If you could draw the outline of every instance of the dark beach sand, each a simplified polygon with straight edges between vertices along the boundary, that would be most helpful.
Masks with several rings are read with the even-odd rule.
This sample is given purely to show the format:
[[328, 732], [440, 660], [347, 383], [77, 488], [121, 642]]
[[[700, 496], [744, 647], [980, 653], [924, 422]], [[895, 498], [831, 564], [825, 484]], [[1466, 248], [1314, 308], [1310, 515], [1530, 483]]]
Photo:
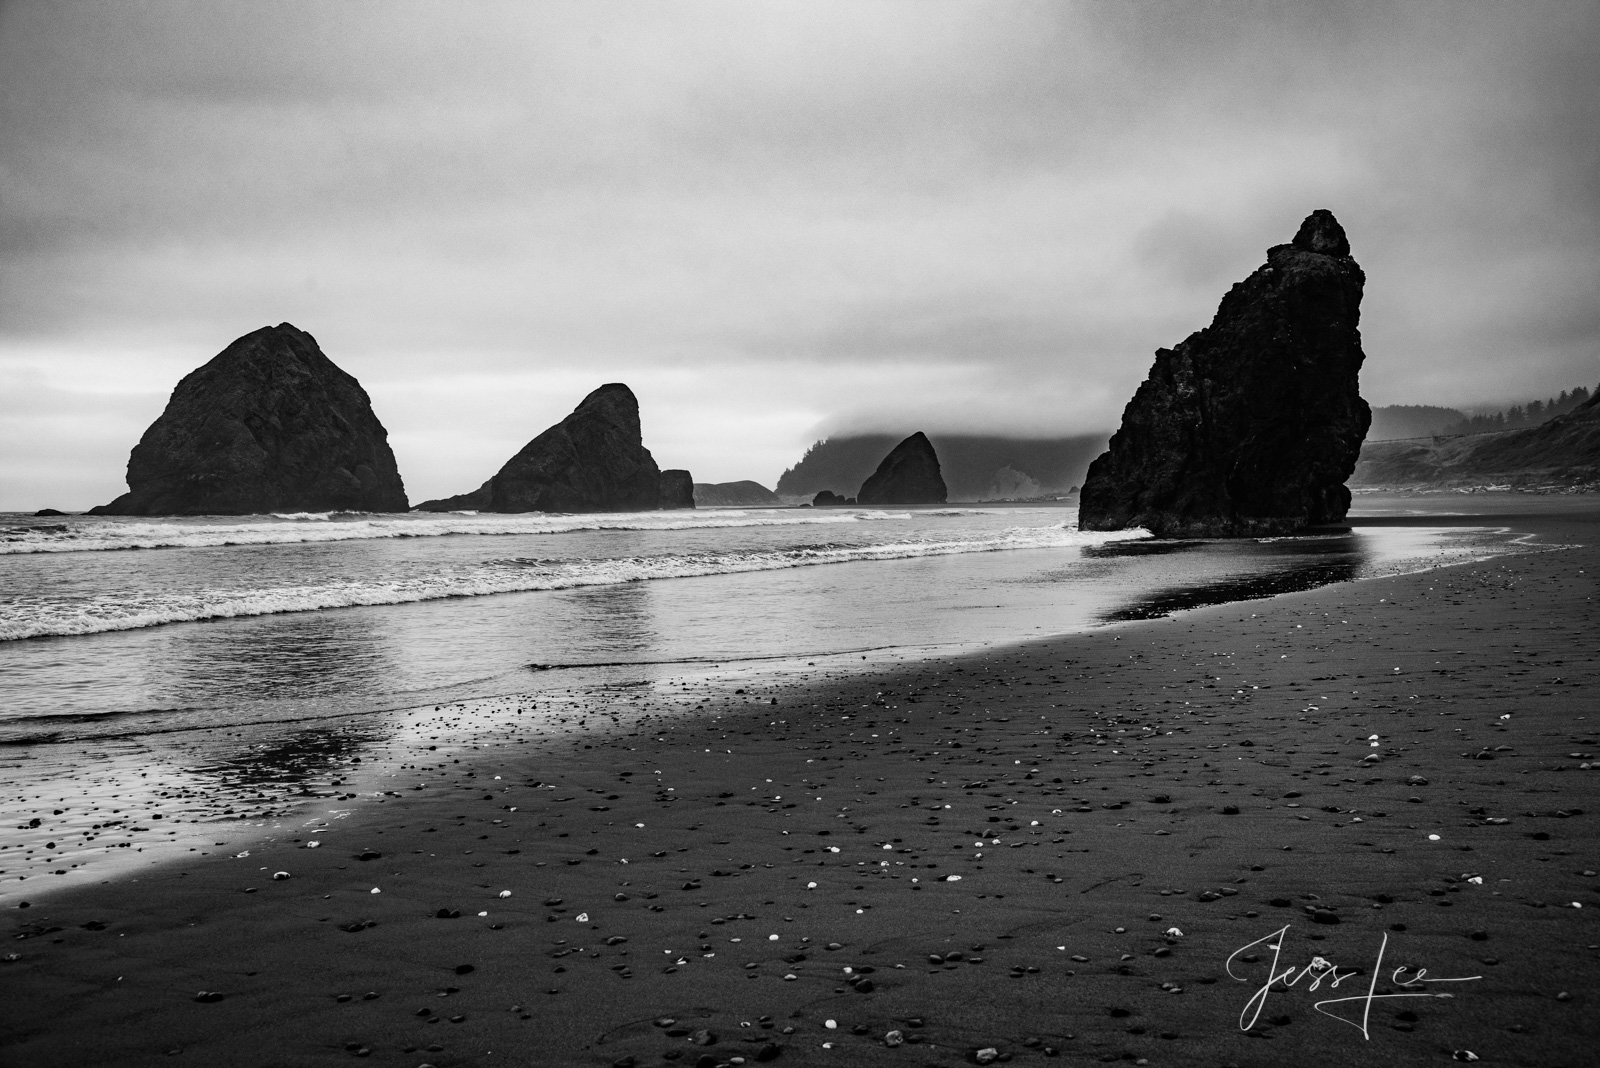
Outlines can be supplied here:
[[[1226, 606], [857, 678], [752, 684], [690, 721], [678, 714], [606, 737], [502, 746], [402, 785], [321, 835], [254, 845], [246, 857], [206, 857], [8, 910], [0, 1062], [9, 1065], [550, 1065], [671, 1064], [975, 1064], [984, 1048], [1016, 1063], [1126, 1062], [1159, 1065], [1439, 1064], [1468, 1049], [1486, 1064], [1594, 1065], [1600, 1057], [1600, 860], [1595, 832], [1600, 768], [1600, 678], [1593, 575], [1600, 574], [1600, 528], [1577, 514], [1526, 522], [1545, 541], [1578, 547]], [[1232, 953], [1288, 925], [1280, 971], [1320, 955], [1355, 977], [1274, 988], [1248, 1034], [1239, 1020], [1274, 956], [1260, 945], [1225, 967]], [[1318, 1013], [1317, 1000], [1365, 995], [1386, 933], [1376, 992], [1454, 994], [1324, 1006], [1369, 1030]], [[1397, 987], [1400, 965], [1473, 981]]]

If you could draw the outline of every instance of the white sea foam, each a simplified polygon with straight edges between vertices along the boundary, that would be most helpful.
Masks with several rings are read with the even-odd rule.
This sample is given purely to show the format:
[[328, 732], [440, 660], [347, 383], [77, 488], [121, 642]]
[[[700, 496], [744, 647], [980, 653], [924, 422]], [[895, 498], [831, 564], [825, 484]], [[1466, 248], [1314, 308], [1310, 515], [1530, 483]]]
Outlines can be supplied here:
[[[1022, 549], [1081, 547], [1146, 535], [1141, 531], [1090, 534], [1058, 525], [1045, 527], [1022, 527], [962, 538], [885, 541], [863, 545], [824, 544], [686, 554], [550, 561], [510, 560], [431, 570], [411, 577], [260, 588], [204, 590], [180, 593], [101, 594], [92, 603], [59, 601], [42, 597], [17, 597], [0, 606], [0, 641], [137, 629], [170, 623], [407, 602], [783, 569], [817, 565]], [[529, 533], [526, 525], [516, 531], [495, 530], [499, 533]], [[720, 525], [684, 522], [681, 527]], [[594, 516], [582, 520], [593, 528]]]
[[[305, 543], [371, 539], [479, 535], [557, 534], [585, 530], [678, 530], [773, 526], [811, 526], [911, 519], [909, 512], [846, 508], [821, 510], [797, 509], [686, 511], [643, 513], [485, 515], [469, 512], [393, 514], [343, 513], [292, 513], [268, 516], [143, 519], [116, 517], [75, 517], [48, 524], [20, 524], [0, 529], [0, 555], [16, 554]], [[983, 513], [941, 512], [946, 515]]]

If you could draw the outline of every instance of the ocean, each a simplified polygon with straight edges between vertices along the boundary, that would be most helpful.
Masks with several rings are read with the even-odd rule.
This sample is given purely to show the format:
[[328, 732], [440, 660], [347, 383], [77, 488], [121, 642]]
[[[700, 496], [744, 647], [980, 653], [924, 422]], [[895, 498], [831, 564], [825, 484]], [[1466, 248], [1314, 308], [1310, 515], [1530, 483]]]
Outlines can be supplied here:
[[[571, 711], [599, 695], [668, 694], [686, 678], [732, 690], [746, 673], [858, 668], [970, 650], [1519, 549], [1505, 527], [1405, 525], [1277, 539], [1158, 541], [1141, 532], [1078, 532], [1075, 506], [878, 509], [734, 509], [581, 516], [319, 514], [161, 519], [0, 515], [0, 757], [3, 773], [0, 900], [36, 891], [41, 877], [82, 877], [132, 863], [185, 851], [226, 845], [363, 795], [424, 748], [431, 756], [493, 737], [508, 718], [546, 732], [597, 728]], [[1416, 511], [1416, 501], [1371, 502], [1370, 513]], [[1422, 508], [1445, 514], [1460, 504], [1443, 498]], [[155, 818], [167, 848], [150, 843]]]

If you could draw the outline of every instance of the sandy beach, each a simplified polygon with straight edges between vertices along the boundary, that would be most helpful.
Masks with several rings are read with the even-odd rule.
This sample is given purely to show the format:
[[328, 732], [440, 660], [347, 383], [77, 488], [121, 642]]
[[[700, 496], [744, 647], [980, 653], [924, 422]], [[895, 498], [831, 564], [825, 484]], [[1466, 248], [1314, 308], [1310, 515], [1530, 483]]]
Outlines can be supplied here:
[[8, 909], [0, 1062], [9, 1065], [317, 1065], [360, 1059], [390, 1065], [941, 1064], [1045, 1061], [1186, 1065], [1592, 1064], [1600, 1031], [1596, 793], [1600, 789], [1594, 508], [1519, 524], [1556, 550], [1228, 605], [861, 676], [755, 681], [736, 694], [707, 690], [700, 715], [643, 707], [626, 727], [581, 738], [518, 738], [417, 766], [338, 823]]

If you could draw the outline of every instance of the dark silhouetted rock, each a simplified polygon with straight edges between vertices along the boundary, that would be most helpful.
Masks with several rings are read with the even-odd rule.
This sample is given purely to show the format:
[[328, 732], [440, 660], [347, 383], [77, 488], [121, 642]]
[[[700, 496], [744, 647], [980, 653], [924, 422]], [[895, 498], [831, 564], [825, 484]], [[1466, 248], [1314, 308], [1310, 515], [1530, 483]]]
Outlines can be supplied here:
[[903, 440], [882, 460], [877, 469], [861, 486], [856, 499], [863, 505], [909, 505], [946, 503], [947, 495], [937, 456], [927, 437], [920, 430]]
[[659, 480], [658, 507], [662, 509], [692, 509], [696, 507], [694, 485], [690, 472], [678, 468], [661, 471]]
[[822, 490], [815, 495], [812, 502], [813, 507], [833, 507], [848, 506], [855, 503], [854, 499], [845, 498], [829, 490]]
[[694, 483], [694, 494], [697, 507], [754, 507], [779, 505], [783, 502], [775, 493], [758, 483], [750, 480], [743, 480], [734, 482], [714, 484]]
[[1169, 536], [1244, 536], [1282, 533], [1344, 519], [1351, 499], [1345, 483], [1353, 470], [1372, 416], [1358, 389], [1358, 374], [1364, 359], [1358, 326], [1365, 275], [1350, 255], [1345, 233], [1329, 211], [1319, 209], [1305, 220], [1292, 243], [1270, 248], [1266, 263], [1224, 296], [1212, 324], [1171, 349], [1158, 350], [1152, 370], [1124, 411], [1122, 423], [1108, 450], [1093, 462], [1081, 493], [1080, 527], [1097, 531], [1141, 527]]
[[642, 444], [638, 403], [628, 386], [614, 383], [601, 386], [586, 397], [570, 415], [532, 440], [477, 490], [449, 498], [424, 502], [416, 508], [425, 511], [467, 510], [509, 513], [537, 511], [560, 512], [649, 511], [661, 505], [661, 474], [650, 452]]
[[326, 358], [311, 335], [287, 323], [246, 334], [180, 381], [163, 413], [147, 430], [130, 455], [127, 472], [129, 492], [90, 513], [121, 515], [219, 515], [335, 511], [401, 512], [407, 509], [406, 494], [384, 429], [358, 381]]
[[43, 508], [32, 514], [36, 517], [60, 517], [68, 514], [66, 512], [52, 508]]

